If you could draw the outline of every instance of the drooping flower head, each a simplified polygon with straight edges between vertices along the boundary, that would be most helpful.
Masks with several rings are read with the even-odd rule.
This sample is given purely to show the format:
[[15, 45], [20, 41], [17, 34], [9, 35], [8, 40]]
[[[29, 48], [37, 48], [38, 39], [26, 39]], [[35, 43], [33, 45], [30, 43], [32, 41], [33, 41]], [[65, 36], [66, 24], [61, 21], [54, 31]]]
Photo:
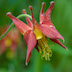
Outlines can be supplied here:
[[[32, 23], [31, 21], [27, 16], [26, 19], [28, 25], [27, 25], [23, 22], [15, 17], [9, 12], [7, 14], [8, 17], [13, 21], [15, 25], [23, 35], [24, 37], [24, 41], [26, 42], [27, 48], [26, 65], [27, 65], [31, 56], [31, 50], [32, 52], [33, 48], [35, 48], [39, 51], [37, 52], [40, 52], [42, 56], [43, 57], [47, 60], [50, 60], [51, 55], [52, 57], [52, 52], [50, 48], [49, 47], [47, 39], [47, 37], [51, 39], [50, 40], [60, 45], [64, 48], [67, 49], [58, 39], [60, 39], [64, 40], [64, 39], [61, 35], [60, 33], [59, 35], [59, 33], [56, 29], [52, 22], [51, 23], [50, 15], [55, 3], [52, 1], [50, 2], [50, 6], [47, 10], [45, 14], [44, 15], [44, 10], [45, 4], [43, 1], [42, 6], [40, 14], [40, 23], [38, 24], [34, 17], [33, 12], [32, 6], [29, 6], [31, 12], [32, 18]], [[26, 14], [26, 12], [24, 8], [22, 12], [25, 14]]]

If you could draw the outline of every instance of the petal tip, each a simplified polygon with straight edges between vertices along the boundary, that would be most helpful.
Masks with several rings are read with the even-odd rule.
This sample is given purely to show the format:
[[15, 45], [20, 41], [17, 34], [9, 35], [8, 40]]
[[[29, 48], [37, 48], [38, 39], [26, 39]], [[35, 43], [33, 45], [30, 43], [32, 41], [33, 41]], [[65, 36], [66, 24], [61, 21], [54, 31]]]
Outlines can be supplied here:
[[27, 61], [26, 63], [26, 67], [28, 65]]
[[68, 51], [69, 51], [67, 47], [66, 49]]
[[30, 4], [29, 8], [31, 12], [32, 18], [32, 22], [34, 18], [34, 17], [32, 9], [32, 6]]
[[63, 44], [65, 42], [64, 38], [62, 36], [58, 36], [59, 39], [63, 40]]
[[64, 38], [62, 38], [64, 44], [65, 41]]
[[32, 12], [32, 6], [30, 5], [29, 7]]
[[8, 13], [5, 15], [9, 16], [13, 14], [11, 12], [6, 12]]
[[65, 42], [64, 38], [63, 40], [63, 44]]
[[42, 2], [42, 5], [45, 6], [47, 4], [44, 2]]
[[26, 12], [25, 8], [24, 10], [23, 8], [22, 12]]
[[51, 5], [55, 4], [55, 2], [53, 1], [51, 1], [50, 4]]
[[69, 51], [67, 47], [63, 46], [61, 46], [67, 50], [65, 51]]

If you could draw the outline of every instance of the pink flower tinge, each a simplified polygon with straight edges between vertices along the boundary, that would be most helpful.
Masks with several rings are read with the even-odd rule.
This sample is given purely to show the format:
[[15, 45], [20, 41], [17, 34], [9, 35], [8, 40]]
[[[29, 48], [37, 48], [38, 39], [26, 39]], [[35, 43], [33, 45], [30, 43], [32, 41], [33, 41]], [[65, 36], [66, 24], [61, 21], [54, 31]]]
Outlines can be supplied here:
[[[20, 35], [19, 31], [15, 28], [13, 28], [8, 34], [6, 37], [1, 40], [0, 41], [0, 54], [3, 54], [7, 49], [8, 51], [6, 54], [7, 57], [11, 59], [13, 57], [17, 47], [17, 45], [19, 42]], [[4, 33], [6, 30], [3, 32]], [[5, 29], [5, 28], [4, 27], [4, 29]]]
[[[50, 6], [44, 15], [44, 10], [45, 4], [43, 1], [42, 6], [40, 14], [40, 23], [38, 24], [34, 17], [32, 10], [32, 6], [29, 6], [29, 7], [31, 11], [32, 19], [32, 23], [31, 21], [27, 16], [26, 19], [28, 25], [27, 25], [23, 22], [15, 17], [9, 12], [7, 14], [8, 17], [13, 21], [15, 25], [22, 34], [23, 34], [25, 42], [26, 42], [27, 48], [26, 64], [27, 65], [31, 56], [31, 51], [32, 51], [34, 47], [38, 50], [39, 53], [41, 53], [42, 57], [46, 59], [46, 60], [50, 60], [51, 55], [52, 57], [52, 52], [49, 47], [47, 39], [47, 37], [49, 37], [51, 41], [52, 41], [58, 44], [67, 50], [67, 48], [57, 39], [61, 39], [64, 40], [64, 39], [61, 35], [56, 29], [52, 22], [51, 23], [50, 15], [55, 3], [52, 1], [50, 2]], [[24, 8], [22, 12], [25, 14], [26, 14], [26, 12]]]

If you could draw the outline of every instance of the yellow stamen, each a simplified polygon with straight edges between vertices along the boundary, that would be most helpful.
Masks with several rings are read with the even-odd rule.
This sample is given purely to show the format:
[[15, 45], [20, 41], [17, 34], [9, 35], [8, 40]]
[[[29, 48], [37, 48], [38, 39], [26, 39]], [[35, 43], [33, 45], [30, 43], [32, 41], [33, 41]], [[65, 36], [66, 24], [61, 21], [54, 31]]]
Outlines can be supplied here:
[[45, 58], [45, 60], [50, 60], [51, 55], [52, 57], [52, 52], [49, 47], [48, 44], [47, 38], [43, 35], [43, 37], [42, 38], [38, 40], [38, 47], [40, 51], [39, 51], [41, 55], [42, 53], [42, 58]]
[[52, 52], [49, 47], [47, 39], [42, 33], [39, 28], [35, 26], [34, 29], [34, 33], [36, 36], [37, 41], [38, 39], [38, 43], [39, 53], [43, 56], [40, 58], [45, 58], [45, 60], [50, 60], [51, 55], [52, 57]]

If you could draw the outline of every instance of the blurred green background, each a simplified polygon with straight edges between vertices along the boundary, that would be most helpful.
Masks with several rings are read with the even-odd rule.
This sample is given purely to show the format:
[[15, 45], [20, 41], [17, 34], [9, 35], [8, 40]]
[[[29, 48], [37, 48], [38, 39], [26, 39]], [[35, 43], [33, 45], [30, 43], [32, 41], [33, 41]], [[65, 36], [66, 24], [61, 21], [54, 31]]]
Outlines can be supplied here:
[[[72, 45], [71, 47], [72, 43], [72, 0], [53, 0], [55, 1], [55, 5], [52, 12], [51, 17], [51, 19], [53, 23], [62, 36], [63, 36], [65, 40], [64, 44], [61, 39], [60, 41], [70, 50], [68, 51], [67, 51], [60, 46], [52, 42], [48, 39], [49, 45], [50, 45], [53, 47], [51, 47], [53, 54], [53, 56], [52, 56], [50, 61], [48, 61], [42, 60], [40, 54], [35, 50], [37, 49], [33, 49], [31, 58], [27, 67], [25, 64], [26, 56], [26, 52], [27, 50], [26, 45], [23, 39], [23, 36], [20, 37], [20, 42], [19, 42], [15, 53], [15, 57], [14, 57], [10, 59], [10, 54], [9, 57], [6, 57], [6, 53], [8, 52], [7, 50], [2, 54], [0, 56], [0, 72], [72, 72]], [[6, 16], [7, 11], [8, 12], [13, 12], [11, 13], [15, 16], [19, 16], [17, 15], [22, 14], [22, 9], [26, 9], [27, 13], [31, 15], [29, 8], [29, 5], [32, 5], [33, 9], [34, 16], [38, 23], [39, 23], [39, 16], [42, 4], [42, 2], [46, 2], [45, 11], [47, 10], [50, 5], [50, 1], [52, 0], [0, 0], [0, 29], [1, 29], [5, 30], [6, 29], [2, 27], [6, 27], [11, 24], [12, 21]], [[22, 21], [26, 22], [25, 19], [26, 18], [21, 18]], [[2, 33], [1, 32], [0, 30], [0, 37]], [[53, 44], [54, 46], [52, 46]]]

